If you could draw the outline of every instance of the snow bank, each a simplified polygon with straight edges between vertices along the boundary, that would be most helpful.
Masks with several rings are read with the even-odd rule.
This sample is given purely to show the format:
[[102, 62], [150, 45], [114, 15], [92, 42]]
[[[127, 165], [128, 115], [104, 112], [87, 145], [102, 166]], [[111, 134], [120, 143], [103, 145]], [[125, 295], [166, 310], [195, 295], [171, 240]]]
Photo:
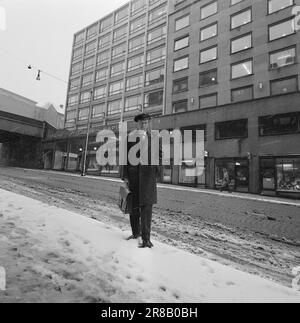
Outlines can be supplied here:
[[[48, 256], [57, 259], [56, 268], [56, 274], [51, 276], [59, 286], [66, 275], [62, 268], [60, 273], [60, 265], [66, 258], [75, 260], [69, 262], [68, 268], [79, 286], [84, 289], [91, 289], [103, 300], [110, 302], [159, 302], [197, 303], [206, 302], [300, 302], [300, 293], [255, 276], [236, 270], [188, 253], [158, 242], [154, 241], [155, 249], [137, 249], [137, 241], [126, 242], [125, 238], [131, 233], [121, 230], [65, 210], [50, 206], [29, 198], [6, 191], [0, 189], [0, 224], [6, 222], [13, 223], [15, 227], [27, 231], [26, 239], [34, 239], [34, 247], [29, 248], [26, 253], [32, 253], [36, 250], [47, 251]], [[36, 264], [30, 264], [40, 276], [48, 278], [50, 269], [48, 262]], [[78, 261], [85, 266], [76, 266]], [[8, 291], [12, 287], [7, 284]]]

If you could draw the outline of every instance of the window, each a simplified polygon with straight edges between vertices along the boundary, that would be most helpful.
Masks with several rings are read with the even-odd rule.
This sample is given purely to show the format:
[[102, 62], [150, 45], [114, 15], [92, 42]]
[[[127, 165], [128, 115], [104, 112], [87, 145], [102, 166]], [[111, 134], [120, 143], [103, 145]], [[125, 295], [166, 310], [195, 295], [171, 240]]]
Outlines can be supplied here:
[[253, 86], [248, 86], [250, 87], [246, 87], [235, 89], [234, 88], [231, 92], [231, 98], [232, 102], [239, 102], [243, 101], [252, 100], [253, 98]]
[[144, 47], [145, 43], [145, 35], [140, 35], [142, 36], [139, 36], [135, 38], [130, 40], [129, 43], [129, 51], [131, 52]]
[[188, 69], [189, 65], [189, 58], [187, 55], [186, 57], [180, 58], [176, 60], [174, 60], [174, 72], [176, 72], [186, 69]]
[[142, 96], [140, 95], [135, 95], [137, 96], [127, 97], [125, 100], [125, 112], [136, 110], [140, 107], [142, 106]]
[[114, 101], [108, 102], [108, 113], [109, 115], [118, 114], [121, 112], [122, 108], [122, 100], [118, 100]]
[[102, 87], [95, 88], [94, 95], [94, 100], [99, 100], [97, 99], [105, 98], [106, 96], [106, 86], [100, 86]]
[[126, 6], [127, 7], [123, 8], [117, 12], [115, 14], [115, 23], [117, 23], [124, 20], [128, 17], [128, 8], [130, 7]]
[[75, 35], [75, 44], [78, 44], [84, 41], [85, 37], [85, 33], [84, 31], [82, 32], [78, 33], [80, 34]]
[[113, 41], [115, 42], [120, 40], [124, 38], [125, 37], [127, 37], [127, 25], [125, 25], [118, 29], [114, 30], [113, 37]]
[[94, 37], [97, 33], [98, 25], [96, 24], [88, 28], [87, 33], [87, 39]]
[[99, 38], [99, 43], [98, 48], [100, 49], [106, 46], [110, 45], [111, 35], [112, 34], [108, 34]]
[[204, 87], [217, 84], [218, 80], [217, 75], [217, 69], [213, 69], [215, 70], [212, 70], [200, 73], [199, 76], [199, 80], [200, 87]]
[[102, 81], [108, 78], [108, 68], [103, 68], [105, 69], [98, 70], [96, 73], [96, 82]]
[[277, 95], [289, 93], [298, 91], [298, 78], [297, 76], [293, 76], [288, 78], [277, 80], [275, 80], [271, 81], [271, 95]]
[[245, 0], [231, 0], [231, 5], [234, 5], [239, 3]]
[[145, 97], [145, 103], [147, 107], [152, 107], [161, 106], [163, 103], [163, 90], [158, 90], [160, 91], [151, 92], [146, 94]]
[[147, 65], [158, 62], [165, 59], [166, 57], [166, 48], [164, 47], [159, 47], [161, 48], [157, 48], [147, 53]]
[[82, 66], [82, 64], [80, 63], [76, 63], [78, 64], [73, 64], [71, 70], [71, 74], [74, 75], [80, 73]]
[[81, 47], [76, 49], [75, 49], [73, 53], [73, 60], [78, 59], [83, 56], [83, 47]]
[[174, 95], [176, 93], [185, 92], [183, 91], [188, 91], [188, 77], [185, 77], [187, 78], [183, 78], [178, 80], [173, 81], [173, 91]]
[[275, 12], [279, 11], [285, 8], [293, 5], [294, 4], [294, 0], [268, 0], [268, 13], [271, 14]]
[[269, 41], [271, 41], [285, 37], [295, 33], [294, 22], [295, 24], [295, 19], [293, 18], [286, 21], [277, 23], [273, 25], [269, 26]]
[[130, 32], [131, 34], [136, 32], [142, 29], [144, 29], [146, 22], [146, 16], [143, 16], [131, 22], [130, 27]]
[[162, 26], [153, 30], [148, 33], [148, 44], [149, 44], [153, 43], [162, 39], [166, 36], [167, 28], [165, 24], [164, 26]]
[[277, 178], [277, 191], [288, 192], [294, 192], [299, 193], [300, 189], [300, 158], [279, 158], [276, 160]]
[[106, 18], [100, 22], [100, 31], [103, 32], [111, 27], [112, 23], [112, 17], [107, 17], [109, 18]]
[[137, 75], [126, 79], [126, 91], [129, 91], [137, 89], [142, 87], [143, 83], [143, 75]]
[[78, 120], [81, 121], [87, 120], [89, 117], [89, 109], [80, 109], [78, 113]]
[[160, 68], [160, 69], [153, 70], [146, 72], [146, 80], [145, 85], [147, 86], [155, 84], [164, 82], [165, 69], [164, 68]]
[[241, 77], [248, 76], [253, 74], [253, 62], [251, 59], [250, 61], [246, 61], [234, 64], [231, 67], [231, 75], [232, 79], [236, 79]]
[[218, 11], [218, 3], [217, 1], [213, 1], [215, 2], [209, 4], [202, 7], [201, 6], [200, 12], [201, 20], [211, 16], [217, 13]]
[[84, 70], [86, 70], [92, 68], [94, 64], [94, 57], [92, 57], [90, 58], [85, 60], [84, 63]]
[[176, 51], [180, 50], [181, 49], [185, 48], [189, 46], [189, 36], [183, 36], [185, 37], [175, 40], [174, 49]]
[[85, 50], [85, 54], [88, 54], [96, 50], [96, 41], [92, 42], [86, 45]]
[[184, 100], [182, 101], [174, 102], [173, 105], [173, 113], [180, 113], [188, 111], [188, 100]]
[[166, 16], [167, 12], [167, 7], [168, 6], [164, 5], [160, 7], [155, 9], [149, 13], [149, 23], [153, 23], [162, 19]]
[[110, 72], [111, 77], [112, 77], [123, 74], [125, 70], [125, 62], [122, 62], [115, 64], [111, 66], [111, 74]]
[[117, 82], [111, 83], [109, 87], [109, 94], [110, 96], [113, 95], [122, 93], [124, 88], [124, 83], [123, 81], [119, 81]]
[[110, 52], [108, 49], [107, 51], [101, 52], [97, 57], [97, 65], [103, 64], [108, 62], [110, 59]]
[[219, 24], [215, 23], [214, 24], [207, 27], [202, 28], [200, 31], [200, 41], [204, 41], [206, 40], [214, 37], [217, 36], [218, 32], [218, 25]]
[[229, 121], [215, 124], [215, 130], [216, 140], [232, 139], [237, 138], [247, 138], [248, 136], [248, 121], [247, 119], [243, 119], [241, 120]]
[[248, 9], [244, 11], [233, 15], [231, 17], [231, 29], [234, 29], [239, 27], [243, 25], [245, 25], [251, 22], [252, 20], [252, 10], [250, 9]]
[[217, 93], [213, 93], [215, 94], [204, 95], [206, 96], [200, 96], [199, 99], [199, 108], [202, 109], [213, 107], [216, 107], [218, 105], [217, 102], [218, 101], [217, 97]]
[[101, 104], [93, 106], [92, 111], [92, 118], [95, 118], [104, 117], [104, 115], [106, 111], [106, 107], [104, 103], [102, 104]]
[[145, 0], [136, 0], [132, 2], [131, 10], [131, 14], [134, 15], [136, 13], [141, 11], [146, 8], [147, 1]]
[[80, 78], [76, 78], [76, 79], [71, 80], [69, 86], [69, 90], [72, 91], [78, 89], [80, 86]]
[[75, 124], [76, 120], [76, 111], [71, 111], [67, 113], [66, 120], [67, 123], [74, 122]]
[[233, 54], [241, 51], [246, 50], [252, 47], [252, 33], [248, 34], [231, 40], [231, 53]]
[[82, 86], [87, 86], [93, 83], [93, 78], [94, 74], [93, 73], [89, 73], [91, 74], [84, 75], [82, 79]]
[[190, 17], [191, 16], [187, 15], [186, 16], [179, 18], [175, 21], [175, 31], [178, 31], [190, 25]]
[[294, 64], [296, 61], [296, 47], [292, 47], [292, 48], [281, 50], [270, 54], [270, 67], [271, 69], [275, 69]]
[[260, 136], [277, 135], [289, 134], [294, 133], [300, 133], [300, 112], [296, 112], [292, 113], [282, 114], [269, 116], [259, 117], [259, 130]]
[[73, 106], [77, 104], [78, 102], [78, 95], [71, 95], [73, 96], [69, 96], [68, 101], [68, 106]]
[[132, 58], [131, 57], [128, 61], [128, 65], [127, 70], [130, 71], [140, 68], [144, 66], [144, 55], [142, 54], [143, 55], [136, 56]]
[[200, 51], [200, 64], [202, 64], [211, 61], [216, 60], [218, 55], [218, 50], [216, 45], [215, 47], [207, 49]]
[[91, 91], [88, 91], [81, 93], [80, 98], [80, 103], [85, 103], [90, 101], [91, 97]]
[[127, 47], [126, 43], [124, 43], [120, 45], [113, 48], [112, 51], [112, 58], [115, 59], [119, 57], [121, 57], [126, 54], [126, 51]]

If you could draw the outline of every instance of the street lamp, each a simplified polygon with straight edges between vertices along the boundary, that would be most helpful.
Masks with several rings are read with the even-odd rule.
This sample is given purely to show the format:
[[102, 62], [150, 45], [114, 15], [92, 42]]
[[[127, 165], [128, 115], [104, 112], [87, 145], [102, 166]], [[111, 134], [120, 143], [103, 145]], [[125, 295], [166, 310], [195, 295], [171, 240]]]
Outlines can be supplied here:
[[86, 164], [88, 151], [88, 147], [90, 131], [90, 127], [92, 111], [93, 94], [93, 90], [91, 90], [90, 94], [90, 98], [89, 113], [88, 117], [87, 132], [86, 137], [85, 150], [83, 164], [81, 176], [86, 176]]

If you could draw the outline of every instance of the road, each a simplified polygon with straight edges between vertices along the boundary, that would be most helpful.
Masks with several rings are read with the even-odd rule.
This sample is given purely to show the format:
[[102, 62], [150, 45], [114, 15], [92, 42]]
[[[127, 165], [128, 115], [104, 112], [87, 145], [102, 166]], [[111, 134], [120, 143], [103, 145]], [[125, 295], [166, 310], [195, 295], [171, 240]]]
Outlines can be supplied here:
[[[153, 226], [153, 238], [160, 241], [208, 258], [250, 273], [256, 274], [290, 287], [293, 279], [292, 269], [300, 265], [300, 205], [285, 205], [226, 194], [221, 195], [212, 193], [208, 194], [196, 190], [159, 188], [158, 196], [159, 200], [154, 209]], [[0, 188], [11, 191], [84, 215], [129, 231], [128, 218], [123, 216], [118, 209], [117, 204], [120, 183], [101, 179], [85, 178], [77, 176], [70, 176], [60, 173], [10, 168], [0, 168]]]

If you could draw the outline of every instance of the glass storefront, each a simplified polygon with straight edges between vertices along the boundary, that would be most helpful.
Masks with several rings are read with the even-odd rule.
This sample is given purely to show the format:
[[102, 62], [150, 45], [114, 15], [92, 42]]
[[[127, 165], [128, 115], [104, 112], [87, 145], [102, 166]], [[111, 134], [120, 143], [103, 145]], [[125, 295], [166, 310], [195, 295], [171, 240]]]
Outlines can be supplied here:
[[280, 192], [295, 192], [299, 193], [300, 191], [300, 158], [277, 158], [276, 160], [277, 182], [277, 191]]
[[227, 180], [229, 183], [229, 185], [232, 190], [243, 191], [249, 191], [249, 165], [248, 160], [232, 159], [225, 159], [223, 160], [216, 160], [216, 167], [215, 171], [216, 177], [216, 188], [222, 188]]

